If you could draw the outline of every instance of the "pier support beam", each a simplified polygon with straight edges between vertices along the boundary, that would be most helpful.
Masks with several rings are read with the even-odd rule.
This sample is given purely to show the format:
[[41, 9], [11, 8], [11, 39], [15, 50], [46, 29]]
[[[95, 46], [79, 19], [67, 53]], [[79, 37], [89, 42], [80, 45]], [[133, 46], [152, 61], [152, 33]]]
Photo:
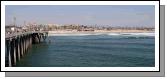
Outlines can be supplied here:
[[17, 38], [17, 56], [19, 62], [20, 60], [20, 38], [21, 37]]
[[8, 40], [6, 40], [6, 45], [7, 47], [6, 46], [7, 50], [6, 54], [7, 52], [7, 57], [4, 58], [8, 58], [6, 60], [5, 66], [10, 67], [12, 66], [11, 53], [11, 43], [10, 39]]
[[28, 36], [26, 36], [26, 53], [28, 50]]
[[23, 41], [24, 47], [23, 45], [24, 49], [24, 55], [26, 52], [26, 43], [25, 36], [23, 37]]
[[15, 43], [15, 39], [12, 39], [11, 44], [11, 53], [10, 51], [11, 59], [11, 64], [12, 66], [16, 65], [16, 52]]
[[19, 56], [18, 51], [18, 39], [15, 39], [15, 56], [16, 54], [15, 58], [16, 56], [16, 61], [20, 60], [19, 59], [18, 54]]
[[20, 44], [21, 56], [22, 58], [24, 56], [23, 47], [23, 39], [24, 38], [20, 37]]
[[30, 38], [29, 42], [30, 40], [30, 47], [29, 45], [30, 49], [32, 45], [32, 36], [31, 35], [29, 36]]

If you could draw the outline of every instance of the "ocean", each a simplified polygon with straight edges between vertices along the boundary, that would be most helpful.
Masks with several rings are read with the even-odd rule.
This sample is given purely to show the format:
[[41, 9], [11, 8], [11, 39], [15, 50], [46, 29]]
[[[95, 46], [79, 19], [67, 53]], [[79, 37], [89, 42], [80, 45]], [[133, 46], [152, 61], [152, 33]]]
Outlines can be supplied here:
[[110, 34], [80, 34], [68, 35], [68, 34], [53, 36], [48, 36], [44, 43], [43, 42], [39, 44], [35, 44], [31, 47], [23, 58], [18, 62], [17, 61], [16, 67], [154, 67], [155, 65], [155, 39], [154, 34], [140, 33], [124, 33], [120, 34], [118, 33], [112, 33]]

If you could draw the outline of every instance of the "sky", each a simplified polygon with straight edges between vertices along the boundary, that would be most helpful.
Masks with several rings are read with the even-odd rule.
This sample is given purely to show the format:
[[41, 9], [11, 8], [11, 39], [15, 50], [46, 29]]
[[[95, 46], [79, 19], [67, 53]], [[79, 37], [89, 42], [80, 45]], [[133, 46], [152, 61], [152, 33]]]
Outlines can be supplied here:
[[22, 25], [30, 23], [43, 24], [74, 24], [93, 25], [101, 25], [120, 26], [134, 26], [141, 27], [139, 26], [154, 27], [155, 25], [155, 6], [153, 5], [9, 5], [5, 6], [5, 23], [6, 25], [13, 24], [14, 22], [13, 18], [16, 17], [16, 24], [18, 25]]

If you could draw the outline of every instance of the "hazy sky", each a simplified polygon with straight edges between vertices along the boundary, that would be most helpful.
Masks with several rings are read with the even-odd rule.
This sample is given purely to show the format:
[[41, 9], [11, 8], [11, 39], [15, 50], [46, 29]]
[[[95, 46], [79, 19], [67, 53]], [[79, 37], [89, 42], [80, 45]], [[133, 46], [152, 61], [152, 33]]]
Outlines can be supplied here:
[[154, 26], [155, 24], [155, 9], [154, 5], [110, 5], [102, 5], [104, 6], [98, 5], [97, 6], [91, 5], [81, 5], [83, 6], [75, 5], [51, 5], [43, 5], [39, 6], [31, 5], [9, 5], [5, 7], [5, 19], [6, 25], [14, 23], [13, 22], [13, 17], [16, 16], [16, 23], [19, 24], [24, 24], [24, 20], [27, 23], [34, 23], [34, 22], [38, 24], [81, 24], [92, 25], [96, 24], [101, 25], [123, 26]]

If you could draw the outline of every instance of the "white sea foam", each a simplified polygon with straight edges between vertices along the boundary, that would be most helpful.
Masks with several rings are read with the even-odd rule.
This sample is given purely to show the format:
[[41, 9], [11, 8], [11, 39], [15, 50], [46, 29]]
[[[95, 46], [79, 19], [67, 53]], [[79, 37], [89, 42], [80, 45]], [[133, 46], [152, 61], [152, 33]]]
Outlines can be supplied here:
[[94, 35], [92, 34], [80, 34], [82, 33], [78, 34], [80, 33], [73, 34], [69, 33], [71, 34], [55, 34], [51, 33], [53, 34], [49, 34], [49, 36], [83, 36], [90, 35]]
[[94, 35], [104, 35], [117, 36], [155, 36], [155, 33], [59, 33], [61, 34], [55, 33], [50, 33], [49, 36], [81, 36]]
[[155, 33], [120, 33], [123, 35], [127, 35], [140, 36], [155, 36]]
[[107, 35], [117, 36], [118, 35], [122, 35], [119, 33], [108, 33]]

